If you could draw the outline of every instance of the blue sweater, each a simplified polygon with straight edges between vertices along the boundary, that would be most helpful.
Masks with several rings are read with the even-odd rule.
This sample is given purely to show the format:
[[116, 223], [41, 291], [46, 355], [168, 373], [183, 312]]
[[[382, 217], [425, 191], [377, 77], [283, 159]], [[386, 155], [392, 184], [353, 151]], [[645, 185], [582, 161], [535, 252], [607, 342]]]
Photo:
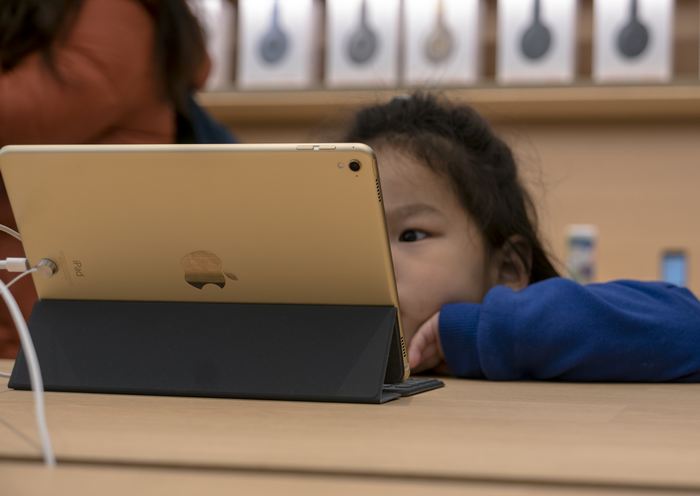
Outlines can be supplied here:
[[554, 278], [533, 284], [518, 292], [500, 285], [489, 291], [481, 304], [458, 303], [445, 305], [441, 310], [439, 326], [441, 341], [447, 363], [451, 371], [458, 376], [499, 380], [634, 381], [677, 381], [700, 382], [700, 301], [689, 291], [669, 284], [629, 281], [584, 285], [560, 278]]

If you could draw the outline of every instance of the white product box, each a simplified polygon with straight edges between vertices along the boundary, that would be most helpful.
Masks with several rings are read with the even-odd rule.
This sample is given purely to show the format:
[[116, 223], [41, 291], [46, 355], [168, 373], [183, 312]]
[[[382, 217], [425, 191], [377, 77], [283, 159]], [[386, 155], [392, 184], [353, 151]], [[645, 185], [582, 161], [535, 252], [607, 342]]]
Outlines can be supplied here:
[[315, 81], [317, 42], [317, 18], [318, 10], [313, 0], [239, 0], [239, 42], [237, 79], [239, 87], [244, 89], [267, 88], [285, 89], [290, 88], [298, 89], [312, 86]]
[[211, 69], [204, 89], [211, 90], [220, 90], [227, 89], [233, 86], [233, 62], [235, 18], [234, 8], [229, 0], [187, 0], [192, 11], [198, 19], [205, 33], [207, 49], [211, 62]]
[[518, 83], [571, 83], [575, 77], [576, 47], [576, 36], [578, 0], [498, 0], [497, 81], [503, 84]]
[[598, 235], [598, 230], [595, 225], [587, 224], [572, 224], [567, 227], [567, 250], [566, 267], [569, 277], [583, 284], [594, 282], [596, 273], [596, 259], [595, 254]]
[[673, 64], [673, 22], [674, 0], [596, 0], [594, 6], [593, 79], [600, 82], [645, 81], [659, 81], [666, 82], [672, 80]]
[[485, 10], [482, 0], [404, 0], [404, 61], [403, 82], [408, 85], [467, 85], [476, 83], [481, 75], [481, 31]]
[[326, 0], [326, 85], [332, 87], [359, 87], [396, 86], [398, 82], [398, 43], [400, 20], [400, 0]]

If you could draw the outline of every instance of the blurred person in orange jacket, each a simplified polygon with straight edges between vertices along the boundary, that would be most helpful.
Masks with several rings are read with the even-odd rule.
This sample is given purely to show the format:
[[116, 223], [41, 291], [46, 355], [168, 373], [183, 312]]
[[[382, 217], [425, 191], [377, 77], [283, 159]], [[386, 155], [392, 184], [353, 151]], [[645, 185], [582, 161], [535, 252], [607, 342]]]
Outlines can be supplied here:
[[[0, 146], [11, 144], [59, 144], [173, 143], [176, 139], [176, 114], [186, 114], [190, 92], [202, 86], [209, 71], [209, 61], [201, 28], [185, 0], [1, 0], [0, 5]], [[5, 305], [0, 305], [0, 358], [15, 357], [18, 346], [17, 335]], [[11, 288], [25, 316], [29, 314], [36, 298], [33, 282], [27, 276]], [[21, 244], [7, 235], [0, 233], [0, 257], [23, 256]], [[16, 228], [4, 186], [0, 180], [0, 223]], [[14, 275], [2, 272], [0, 276], [5, 282]]]

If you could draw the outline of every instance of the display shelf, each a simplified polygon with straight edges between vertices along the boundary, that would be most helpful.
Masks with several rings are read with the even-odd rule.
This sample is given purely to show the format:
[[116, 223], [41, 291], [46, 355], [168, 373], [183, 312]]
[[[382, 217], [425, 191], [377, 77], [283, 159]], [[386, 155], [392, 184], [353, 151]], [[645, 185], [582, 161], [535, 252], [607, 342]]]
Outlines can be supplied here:
[[[674, 121], [700, 119], [700, 83], [691, 82], [668, 85], [580, 85], [561, 87], [509, 87], [487, 86], [468, 88], [435, 90], [452, 100], [469, 103], [494, 122], [546, 122], [606, 120], [631, 121]], [[303, 125], [343, 117], [362, 106], [387, 101], [394, 96], [411, 93], [413, 89], [332, 90], [321, 89], [300, 91], [232, 91], [199, 93], [198, 100], [217, 118], [229, 125]]]

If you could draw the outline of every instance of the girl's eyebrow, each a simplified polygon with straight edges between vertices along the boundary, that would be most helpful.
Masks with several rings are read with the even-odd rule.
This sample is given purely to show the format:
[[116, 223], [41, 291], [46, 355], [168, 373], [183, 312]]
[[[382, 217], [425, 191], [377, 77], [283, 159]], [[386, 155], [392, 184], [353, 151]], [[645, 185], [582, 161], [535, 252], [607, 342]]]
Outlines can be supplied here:
[[403, 205], [399, 207], [386, 211], [387, 216], [396, 217], [409, 217], [421, 214], [435, 214], [443, 216], [442, 212], [436, 208], [428, 204], [422, 203], [413, 203], [411, 204]]

